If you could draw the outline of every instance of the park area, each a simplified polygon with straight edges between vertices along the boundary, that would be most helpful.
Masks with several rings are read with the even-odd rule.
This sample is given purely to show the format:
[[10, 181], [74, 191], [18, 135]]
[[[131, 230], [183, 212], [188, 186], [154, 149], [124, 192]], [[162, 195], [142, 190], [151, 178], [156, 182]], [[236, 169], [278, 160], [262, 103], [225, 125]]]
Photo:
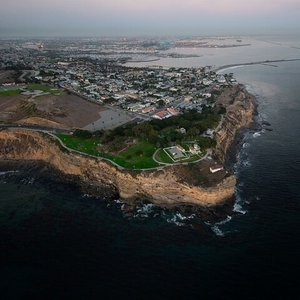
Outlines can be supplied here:
[[150, 143], [146, 141], [139, 141], [136, 143], [117, 153], [102, 152], [100, 143], [99, 138], [95, 137], [80, 137], [72, 135], [58, 134], [57, 135], [66, 147], [75, 150], [97, 157], [101, 157], [109, 160], [124, 168], [131, 169], [145, 169], [154, 168], [160, 165], [154, 161], [152, 157], [156, 150], [154, 146]]

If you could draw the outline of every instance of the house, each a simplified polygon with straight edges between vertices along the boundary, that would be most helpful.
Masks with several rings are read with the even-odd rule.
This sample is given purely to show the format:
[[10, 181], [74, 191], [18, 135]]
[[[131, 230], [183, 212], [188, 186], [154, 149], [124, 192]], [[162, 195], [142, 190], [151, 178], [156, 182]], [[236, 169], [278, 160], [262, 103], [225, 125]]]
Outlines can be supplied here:
[[169, 118], [173, 115], [171, 113], [166, 110], [164, 110], [159, 112], [158, 112], [152, 116], [152, 117], [160, 120]]
[[195, 144], [189, 146], [189, 152], [192, 154], [196, 154], [201, 153], [201, 150], [199, 145], [195, 143]]
[[173, 116], [179, 115], [179, 111], [173, 108], [167, 108], [167, 112], [171, 114]]
[[178, 132], [182, 134], [186, 134], [186, 129], [184, 128], [181, 128], [177, 129], [177, 133]]
[[144, 114], [150, 113], [151, 112], [155, 110], [155, 107], [153, 106], [149, 106], [144, 108], [143, 108], [141, 112]]
[[215, 173], [220, 172], [218, 171], [224, 170], [224, 167], [221, 165], [217, 164], [215, 165], [210, 167], [210, 172], [214, 174]]

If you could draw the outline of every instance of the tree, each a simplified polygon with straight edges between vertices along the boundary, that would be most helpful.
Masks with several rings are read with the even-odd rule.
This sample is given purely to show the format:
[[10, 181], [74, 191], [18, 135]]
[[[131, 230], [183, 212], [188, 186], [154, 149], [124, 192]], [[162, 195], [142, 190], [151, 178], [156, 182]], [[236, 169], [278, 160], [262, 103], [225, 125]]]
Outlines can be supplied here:
[[161, 98], [157, 103], [159, 107], [164, 107], [165, 103]]
[[152, 125], [148, 122], [144, 122], [138, 125], [133, 128], [133, 132], [136, 137], [140, 137], [144, 138], [148, 140], [149, 137], [157, 136], [157, 132], [154, 129]]
[[92, 133], [89, 131], [80, 129], [76, 129], [73, 133], [73, 137], [74, 136], [82, 138], [86, 138], [87, 139], [92, 137]]

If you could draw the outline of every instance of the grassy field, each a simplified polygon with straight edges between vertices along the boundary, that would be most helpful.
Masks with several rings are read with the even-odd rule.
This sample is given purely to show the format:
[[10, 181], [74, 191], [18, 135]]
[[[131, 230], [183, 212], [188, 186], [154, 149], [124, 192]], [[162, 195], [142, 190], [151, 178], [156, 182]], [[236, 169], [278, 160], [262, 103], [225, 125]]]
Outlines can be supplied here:
[[157, 161], [164, 163], [172, 164], [173, 162], [173, 161], [167, 154], [163, 149], [161, 149], [156, 153], [155, 157]]
[[151, 168], [156, 167], [159, 165], [151, 158], [154, 153], [156, 149], [155, 148], [152, 144], [145, 141], [141, 141], [118, 154], [118, 157], [125, 161], [134, 168], [142, 169], [147, 168]]
[[94, 138], [85, 139], [77, 137], [70, 135], [61, 134], [57, 134], [57, 135], [63, 142], [67, 147], [82, 152], [92, 155], [97, 156], [101, 155], [97, 149], [99, 141], [100, 140], [98, 140]]
[[[38, 84], [27, 84], [24, 88], [28, 90], [39, 90], [45, 92], [43, 93], [47, 93], [58, 96], [63, 94], [64, 92], [63, 90], [54, 88], [46, 85]], [[16, 89], [8, 90], [0, 90], [0, 96], [15, 96], [21, 94], [23, 91], [21, 89], [17, 88]]]
[[17, 90], [0, 90], [0, 96], [14, 96], [19, 95], [22, 91], [19, 89], [15, 89]]
[[[67, 147], [93, 156], [106, 158], [109, 159], [122, 167], [129, 169], [145, 169], [154, 168], [160, 165], [154, 161], [152, 157], [156, 150], [153, 144], [146, 141], [142, 140], [126, 149], [122, 151], [117, 155], [114, 155], [110, 153], [104, 153], [98, 150], [100, 142], [99, 139], [94, 137], [90, 138], [86, 138], [69, 135], [61, 134], [57, 134], [57, 135]], [[160, 149], [156, 154], [155, 158], [160, 162], [170, 164], [174, 163], [171, 158], [167, 155], [163, 149]], [[183, 163], [188, 163], [195, 162], [205, 155], [192, 155], [191, 157], [177, 161]]]
[[40, 90], [46, 93], [49, 93], [55, 95], [61, 95], [63, 92], [63, 90], [57, 89], [46, 85], [38, 84], [27, 84], [26, 88], [30, 90]]
[[57, 135], [63, 142], [67, 147], [85, 153], [95, 156], [99, 157], [103, 157], [111, 160], [121, 166], [125, 168], [132, 169], [144, 169], [157, 167], [158, 165], [152, 158], [152, 156], [156, 149], [155, 149], [153, 145], [145, 141], [141, 141], [134, 145], [121, 152], [117, 155], [113, 155], [109, 153], [103, 153], [98, 150], [99, 139], [95, 138], [87, 138], [87, 139], [70, 135], [58, 134]]

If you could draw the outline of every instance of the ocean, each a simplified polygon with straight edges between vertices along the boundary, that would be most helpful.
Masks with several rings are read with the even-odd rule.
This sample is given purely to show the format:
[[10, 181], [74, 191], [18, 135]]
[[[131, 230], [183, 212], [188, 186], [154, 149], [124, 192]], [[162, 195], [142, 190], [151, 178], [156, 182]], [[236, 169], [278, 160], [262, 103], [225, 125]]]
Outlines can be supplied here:
[[[300, 193], [300, 62], [283, 62], [270, 65], [257, 65], [235, 68], [229, 71], [256, 96], [258, 107], [257, 121], [262, 129], [247, 132], [241, 144], [234, 170], [237, 176], [236, 201], [232, 215], [217, 223], [211, 223], [200, 220], [194, 215], [184, 216], [178, 212], [171, 212], [159, 209], [149, 204], [142, 207], [132, 216], [126, 216], [120, 200], [109, 202], [81, 193], [75, 186], [44, 177], [39, 172], [24, 168], [3, 169], [0, 173], [0, 291], [1, 299], [293, 299], [298, 298], [299, 275]], [[294, 54], [300, 54], [300, 50], [294, 49]]]

